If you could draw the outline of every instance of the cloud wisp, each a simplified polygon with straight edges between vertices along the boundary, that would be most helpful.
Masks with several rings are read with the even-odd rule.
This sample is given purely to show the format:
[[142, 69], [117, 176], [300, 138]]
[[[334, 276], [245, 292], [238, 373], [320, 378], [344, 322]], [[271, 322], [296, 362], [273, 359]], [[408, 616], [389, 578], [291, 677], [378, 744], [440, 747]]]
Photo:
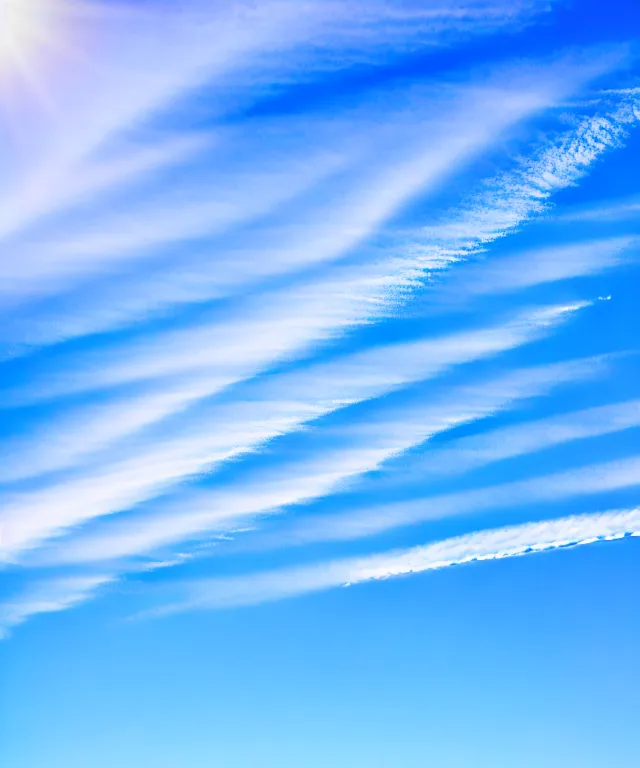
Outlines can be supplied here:
[[408, 404], [391, 408], [380, 408], [365, 420], [350, 421], [342, 428], [321, 427], [309, 435], [305, 449], [298, 449], [294, 458], [282, 459], [274, 466], [248, 467], [230, 482], [220, 482], [212, 489], [182, 489], [178, 494], [155, 503], [143, 514], [107, 521], [101, 526], [85, 533], [80, 531], [51, 544], [51, 548], [33, 553], [26, 561], [51, 564], [90, 562], [144, 556], [160, 548], [179, 546], [199, 535], [223, 534], [251, 524], [258, 517], [284, 511], [286, 507], [330, 495], [343, 489], [345, 481], [379, 468], [385, 462], [409, 449], [459, 425], [483, 419], [524, 399], [542, 396], [564, 384], [578, 382], [602, 372], [603, 366], [599, 360], [584, 360], [512, 371], [506, 375], [451, 389], [446, 387], [423, 402], [414, 398]]
[[574, 441], [592, 438], [640, 427], [640, 401], [633, 400], [565, 413], [540, 420], [523, 422], [507, 427], [487, 431], [471, 437], [457, 439], [447, 446], [410, 457], [403, 457], [402, 466], [393, 463], [386, 465], [384, 473], [375, 478], [373, 482], [376, 487], [402, 486], [429, 478], [461, 474], [489, 464], [539, 452]]
[[[366, 13], [349, 13], [346, 4], [306, 2], [303, 14], [298, 3], [266, 0], [256, 4], [222, 6], [196, 1], [178, 9], [167, 6], [160, 15], [135, 6], [95, 16], [78, 39], [92, 47], [92, 66], [77, 69], [63, 81], [46, 83], [56, 104], [55, 116], [39, 134], [28, 133], [29, 151], [15, 152], [10, 165], [12, 185], [4, 192], [0, 233], [4, 238], [27, 231], [75, 202], [84, 204], [104, 192], [111, 194], [167, 164], [175, 166], [186, 148], [183, 137], [158, 145], [158, 151], [141, 148], [139, 157], [131, 156], [132, 141], [127, 132], [148, 137], [163, 111], [174, 111], [195, 88], [207, 85], [210, 100], [215, 100], [216, 89], [228, 99], [230, 89], [250, 91], [255, 99], [255, 78], [268, 74], [277, 80], [299, 64], [296, 54], [315, 46], [316, 62], [306, 60], [311, 67], [322, 59], [322, 46], [339, 49], [342, 66], [348, 66], [349, 30], [356, 35], [358, 48], [376, 46], [383, 32], [388, 47], [395, 2], [368, 3]], [[96, 236], [59, 236], [31, 256], [28, 249], [6, 274], [9, 265], [3, 265], [3, 282], [13, 294], [21, 287], [33, 291], [67, 285], [75, 271], [97, 270], [96, 257], [122, 259], [122, 252], [215, 229], [216, 217], [236, 218], [250, 213], [249, 196], [258, 201], [276, 189], [284, 199], [294, 193], [297, 182], [288, 185], [276, 176], [262, 185], [261, 194], [256, 195], [255, 181], [244, 173], [233, 179], [218, 179], [227, 195], [220, 198], [219, 186], [211, 183], [179, 211], [172, 202], [139, 209], [139, 218], [146, 219], [154, 213], [164, 224], [152, 231], [126, 219], [104, 218]], [[500, 110], [482, 114], [476, 110], [475, 119], [447, 119], [449, 127], [478, 125], [476, 130], [459, 131], [458, 139], [448, 144], [457, 156], [520, 116], [545, 104], [542, 71], [537, 95], [530, 79], [528, 104], [522, 88], [514, 88], [497, 101]], [[403, 5], [405, 41], [420, 38], [426, 44], [424, 18], [432, 28], [436, 17]], [[443, 5], [436, 14], [443, 27], [465, 24], [464, 17]], [[441, 169], [447, 158], [427, 153], [421, 164], [427, 171], [429, 163]], [[494, 8], [476, 6], [476, 20], [481, 20], [487, 11], [494, 23], [501, 18]], [[245, 202], [244, 209], [234, 207], [228, 193], [235, 188]], [[23, 103], [22, 107], [35, 121], [34, 107]], [[256, 153], [254, 162], [260, 179], [259, 164], [265, 160]], [[467, 91], [468, 102], [482, 95]], [[168, 178], [163, 185], [170, 190], [174, 179]], [[411, 169], [405, 161], [405, 175], [408, 181]], [[243, 152], [242, 143], [229, 149]], [[284, 143], [279, 154], [292, 150]], [[165, 51], [161, 64], [155, 54]], [[441, 143], [433, 134], [429, 143]], [[350, 21], [336, 26], [337, 18]], [[332, 158], [325, 153], [325, 165]]]
[[[549, 75], [532, 81], [526, 74], [505, 72], [496, 84], [467, 85], [451, 95], [437, 93], [421, 100], [412, 94], [410, 110], [405, 104], [385, 110], [380, 118], [369, 107], [355, 111], [354, 121], [341, 117], [342, 130], [323, 131], [305, 124], [294, 128], [295, 146], [288, 146], [281, 126], [271, 150], [276, 166], [269, 172], [264, 146], [249, 145], [249, 153], [255, 152], [258, 171], [221, 167], [222, 179], [211, 187], [208, 177], [177, 195], [172, 189], [168, 201], [135, 215], [128, 210], [122, 223], [100, 216], [90, 235], [55, 233], [30, 252], [18, 242], [19, 257], [3, 264], [3, 283], [12, 303], [21, 292], [69, 290], [74, 271], [81, 275], [105, 269], [104, 258], [117, 263], [132, 249], [155, 256], [162, 243], [181, 240], [180, 250], [156, 271], [119, 275], [92, 285], [93, 303], [87, 304], [82, 291], [73, 293], [59, 306], [32, 308], [9, 318], [2, 333], [7, 354], [23, 353], [35, 346], [120, 327], [167, 309], [229, 296], [271, 277], [327, 263], [350, 253], [416, 195], [422, 195], [464, 166], [469, 159], [488, 149], [502, 132], [554, 103], [562, 89], [574, 88], [592, 72], [559, 64], [549, 67]], [[609, 117], [588, 118], [525, 161], [521, 169], [497, 176], [436, 226], [423, 227], [391, 248], [391, 258], [377, 259], [347, 273], [353, 294], [362, 296], [354, 315], [346, 308], [340, 325], [346, 326], [376, 314], [375, 306], [430, 271], [466, 257], [543, 211], [550, 196], [574, 182], [607, 150], [621, 146], [635, 110], [626, 101], [611, 106]], [[205, 255], [194, 257], [182, 241], [200, 225], [189, 223], [200, 217], [203, 234], [214, 235], [217, 216], [230, 222], [259, 213], [246, 204], [247, 192], [264, 208], [270, 200], [287, 200], [323, 177], [331, 177], [351, 163], [354, 173], [340, 174], [306, 204], [287, 206], [302, 224], [293, 229], [286, 219], [258, 227], [254, 235], [240, 243], [219, 241], [194, 246]], [[377, 126], [357, 148], [353, 146], [354, 127], [374, 122]], [[330, 269], [316, 281], [328, 289], [346, 277], [340, 269], [334, 278]], [[244, 155], [246, 140], [226, 145], [226, 154]], [[486, 100], [495, 100], [501, 107], [486, 114]], [[279, 168], [284, 152], [289, 156], [286, 175]], [[160, 223], [151, 230], [145, 223], [155, 217]], [[301, 131], [311, 139], [304, 144], [297, 137]], [[317, 161], [308, 159], [315, 141]], [[278, 302], [278, 294], [267, 295], [266, 302]], [[380, 96], [373, 104], [381, 110]]]
[[492, 512], [544, 502], [548, 503], [585, 495], [595, 495], [640, 485], [640, 457], [632, 456], [625, 459], [593, 464], [570, 470], [478, 489], [434, 496], [414, 497], [409, 501], [381, 504], [370, 504], [360, 508], [352, 506], [344, 511], [318, 516], [309, 515], [297, 522], [293, 522], [271, 542], [276, 546], [292, 546], [321, 542], [349, 541], [378, 535], [397, 528], [455, 517], [476, 516], [482, 512]]
[[569, 548], [640, 535], [640, 510], [632, 509], [574, 516], [476, 532], [403, 550], [394, 550], [375, 555], [331, 561], [268, 572], [259, 572], [243, 576], [178, 583], [177, 590], [183, 594], [179, 600], [143, 613], [145, 617], [161, 616], [191, 610], [208, 610], [253, 605], [289, 598], [342, 586], [349, 586], [370, 581], [437, 570], [457, 565], [496, 560]]
[[515, 294], [530, 288], [548, 285], [573, 278], [592, 276], [611, 269], [635, 262], [635, 253], [639, 241], [632, 236], [620, 236], [608, 238], [593, 239], [531, 250], [503, 257], [493, 257], [487, 260], [479, 260], [447, 273], [437, 282], [437, 289], [428, 294], [429, 305], [425, 311], [436, 314], [446, 308], [459, 309], [475, 299], [482, 297], [495, 297], [504, 294]]
[[[632, 45], [592, 41], [566, 23], [578, 13], [545, 0], [272, 0], [97, 3], [47, 2], [47, 14], [68, 9], [66, 19], [38, 18], [43, 43], [28, 69], [26, 57], [0, 58], [0, 162], [0, 352], [3, 459], [0, 469], [0, 563], [19, 587], [0, 607], [0, 633], [35, 616], [74, 607], [133, 574], [162, 568], [165, 587], [182, 563], [200, 574], [232, 560], [203, 556], [211, 549], [271, 563], [269, 572], [178, 584], [175, 609], [249, 604], [399, 574], [638, 534], [637, 508], [485, 530], [504, 514], [512, 522], [564, 514], [554, 507], [611, 508], [640, 488], [640, 460], [629, 447], [640, 424], [632, 327], [628, 321], [640, 234], [630, 218], [638, 206], [630, 174], [619, 187], [620, 200], [596, 201], [603, 188], [600, 165], [613, 168], [635, 149], [628, 136], [640, 120], [640, 92], [633, 85], [637, 63]], [[337, 560], [336, 553], [389, 548], [393, 530], [407, 538], [445, 528], [473, 533], [405, 550]], [[327, 550], [327, 562], [281, 570], [274, 565], [315, 549]], [[526, 29], [545, 15], [545, 35]]]
[[99, 590], [115, 580], [109, 575], [83, 575], [50, 578], [46, 581], [35, 581], [13, 598], [0, 604], [0, 640], [8, 637], [12, 629], [36, 615], [63, 611], [74, 607], [96, 596]]
[[3, 526], [2, 549], [4, 559], [49, 537], [93, 518], [115, 513], [164, 492], [175, 483], [209, 470], [217, 463], [249, 451], [278, 435], [296, 428], [309, 421], [348, 405], [385, 394], [408, 384], [437, 376], [455, 366], [491, 357], [548, 335], [583, 305], [545, 307], [524, 312], [507, 323], [484, 329], [374, 348], [260, 380], [229, 405], [215, 403], [191, 415], [170, 435], [148, 435], [143, 448], [138, 444], [130, 445], [107, 461], [102, 456], [99, 463], [75, 477], [52, 483], [34, 491], [15, 492], [6, 494], [0, 521]]

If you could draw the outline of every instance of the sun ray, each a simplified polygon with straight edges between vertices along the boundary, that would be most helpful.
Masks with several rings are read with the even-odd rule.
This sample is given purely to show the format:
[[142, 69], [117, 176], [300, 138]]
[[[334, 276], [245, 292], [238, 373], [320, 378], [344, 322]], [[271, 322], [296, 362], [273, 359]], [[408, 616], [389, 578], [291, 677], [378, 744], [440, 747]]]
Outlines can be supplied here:
[[92, 0], [0, 0], [0, 112], [6, 130], [17, 137], [23, 132], [25, 121], [33, 121], [33, 107], [41, 114], [56, 115], [56, 92], [69, 74], [86, 69], [91, 37], [105, 11], [105, 6]]
[[78, 19], [83, 4], [77, 0], [0, 0], [0, 80], [19, 78], [34, 80], [37, 72], [45, 70], [59, 54], [71, 49], [71, 32], [74, 20]]

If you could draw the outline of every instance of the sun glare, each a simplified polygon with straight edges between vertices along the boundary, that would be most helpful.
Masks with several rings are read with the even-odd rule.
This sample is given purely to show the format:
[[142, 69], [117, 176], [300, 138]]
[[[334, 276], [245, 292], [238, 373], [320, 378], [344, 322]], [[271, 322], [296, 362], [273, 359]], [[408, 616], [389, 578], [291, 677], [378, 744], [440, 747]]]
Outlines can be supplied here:
[[57, 43], [62, 10], [65, 0], [0, 0], [0, 73], [4, 74], [11, 69], [23, 70], [33, 65], [47, 49], [55, 48]]

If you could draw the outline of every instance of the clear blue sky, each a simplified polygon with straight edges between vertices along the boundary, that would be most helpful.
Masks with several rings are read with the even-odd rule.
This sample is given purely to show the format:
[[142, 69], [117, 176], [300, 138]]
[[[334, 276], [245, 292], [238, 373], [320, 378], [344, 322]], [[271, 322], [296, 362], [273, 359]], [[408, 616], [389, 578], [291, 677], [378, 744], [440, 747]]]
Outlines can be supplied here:
[[640, 377], [638, 295], [640, 288], [640, 6], [630, 0], [479, 0], [209, 1], [7, 0], [0, 11], [0, 151], [4, 170], [0, 186], [0, 440], [0, 764], [13, 768], [248, 768], [259, 767], [634, 768], [639, 763], [640, 659]]

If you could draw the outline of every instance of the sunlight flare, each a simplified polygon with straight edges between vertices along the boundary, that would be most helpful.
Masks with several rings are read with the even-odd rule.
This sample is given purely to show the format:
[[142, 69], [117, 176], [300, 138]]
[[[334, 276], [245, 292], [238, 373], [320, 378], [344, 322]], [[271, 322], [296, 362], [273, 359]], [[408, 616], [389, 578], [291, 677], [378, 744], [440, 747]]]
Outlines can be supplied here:
[[0, 75], [11, 74], [15, 72], [29, 72], [40, 60], [43, 55], [62, 46], [64, 20], [69, 17], [70, 3], [66, 0], [0, 0]]

